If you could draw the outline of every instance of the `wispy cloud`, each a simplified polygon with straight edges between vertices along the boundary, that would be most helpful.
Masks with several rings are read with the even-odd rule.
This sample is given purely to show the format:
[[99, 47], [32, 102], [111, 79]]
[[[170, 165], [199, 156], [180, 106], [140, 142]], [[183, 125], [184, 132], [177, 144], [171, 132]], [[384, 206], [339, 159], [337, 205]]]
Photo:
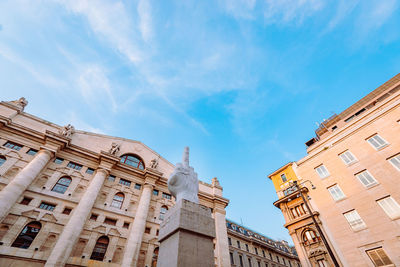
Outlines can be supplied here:
[[139, 17], [139, 26], [142, 37], [145, 42], [149, 42], [151, 40], [153, 33], [152, 24], [151, 5], [149, 0], [139, 0], [138, 7], [137, 5], [137, 10]]

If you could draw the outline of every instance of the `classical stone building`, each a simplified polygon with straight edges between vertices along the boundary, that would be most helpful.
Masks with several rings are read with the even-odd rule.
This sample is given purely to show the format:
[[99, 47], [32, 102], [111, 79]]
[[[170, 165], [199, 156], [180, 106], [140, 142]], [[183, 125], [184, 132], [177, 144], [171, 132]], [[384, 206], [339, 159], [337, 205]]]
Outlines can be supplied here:
[[233, 222], [234, 221], [227, 220], [229, 252], [231, 266], [246, 267], [279, 267], [277, 266], [297, 267], [301, 267], [295, 248], [290, 246], [284, 241], [275, 241], [271, 239]]
[[[156, 266], [159, 245], [157, 238], [160, 224], [166, 212], [174, 203], [167, 189], [167, 179], [174, 168], [172, 164], [141, 142], [76, 130], [70, 125], [62, 127], [24, 112], [27, 101], [22, 97], [20, 100], [0, 103], [0, 266]], [[229, 201], [222, 196], [222, 188], [215, 177], [210, 184], [199, 182], [199, 196], [200, 204], [211, 208], [215, 223], [216, 233], [214, 254], [216, 266], [230, 266], [225, 211]]]
[[[268, 176], [273, 180], [279, 199], [275, 205], [281, 209], [300, 258], [304, 266], [325, 266], [332, 263], [332, 258], [329, 254], [328, 246], [340, 266], [400, 266], [400, 260], [400, 136], [400, 74], [398, 74], [344, 111], [324, 121], [316, 131], [316, 137], [307, 142], [307, 156], [296, 162], [290, 163]], [[310, 206], [320, 228], [323, 236], [320, 235], [305, 208], [300, 194], [300, 190]], [[321, 241], [324, 236], [327, 242]]]

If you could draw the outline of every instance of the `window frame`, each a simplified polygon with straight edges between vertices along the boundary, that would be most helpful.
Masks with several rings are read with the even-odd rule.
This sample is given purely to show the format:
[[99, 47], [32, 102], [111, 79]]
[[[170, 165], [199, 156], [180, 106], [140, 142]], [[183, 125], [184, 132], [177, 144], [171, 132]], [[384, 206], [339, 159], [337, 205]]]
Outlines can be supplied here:
[[110, 206], [114, 208], [121, 209], [124, 201], [125, 195], [121, 192], [117, 192], [113, 197], [112, 201], [110, 205]]
[[[374, 186], [378, 184], [380, 184], [379, 183], [371, 173], [366, 169], [362, 171], [355, 174], [356, 177], [365, 188], [369, 188]], [[370, 178], [372, 178], [372, 182], [370, 182], [368, 178], [364, 175], [369, 175]], [[362, 181], [364, 180], [370, 183], [366, 184]]]
[[[64, 176], [58, 179], [58, 180], [51, 190], [53, 192], [54, 192], [58, 193], [63, 194], [67, 191], [69, 187], [72, 182], [72, 180], [71, 178], [67, 176]], [[68, 184], [62, 182], [65, 181], [69, 181]]]
[[[103, 261], [107, 251], [109, 243], [109, 238], [106, 236], [102, 236], [98, 238], [94, 247], [92, 251], [92, 253], [90, 257], [91, 260], [101, 261], [101, 262]], [[107, 242], [100, 242], [100, 240], [107, 240]], [[99, 251], [94, 251], [97, 249]], [[97, 254], [99, 255], [96, 255]]]
[[[381, 247], [376, 247], [378, 248], [369, 249], [365, 251], [367, 255], [371, 261], [374, 265], [375, 266], [379, 266], [377, 267], [384, 266], [394, 266], [393, 262], [392, 261], [386, 253], [384, 249]], [[382, 261], [383, 265], [378, 265], [375, 260], [374, 260], [370, 254], [370, 253], [375, 252], [376, 254], [376, 256], [378, 256], [380, 261]], [[378, 252], [379, 252], [383, 253], [386, 258], [391, 262], [384, 262], [383, 258], [382, 260], [382, 255], [379, 255]]]
[[[364, 221], [355, 209], [354, 209], [343, 213], [343, 214], [349, 225], [353, 231], [358, 231], [367, 228], [367, 226]], [[353, 218], [355, 218], [355, 220], [349, 220]]]
[[[125, 164], [132, 167], [142, 170], [146, 169], [145, 168], [144, 161], [138, 156], [134, 154], [123, 154], [120, 159], [120, 163]], [[132, 159], [136, 159], [137, 161], [137, 162], [134, 160]]]
[[[357, 162], [358, 160], [354, 155], [354, 154], [349, 151], [351, 150], [347, 150], [339, 154], [339, 156], [343, 162], [346, 166], [349, 166]], [[350, 159], [351, 156], [354, 159]]]
[[[314, 168], [314, 169], [320, 178], [322, 179], [326, 178], [330, 176], [330, 174], [327, 168], [324, 164], [322, 164], [318, 166]], [[320, 172], [318, 170], [325, 170]]]
[[[392, 164], [393, 167], [399, 171], [400, 171], [400, 154], [398, 154], [393, 156], [389, 158], [388, 157], [388, 161]], [[395, 161], [396, 161], [396, 163], [392, 162]]]
[[23, 148], [23, 145], [19, 144], [15, 142], [9, 141], [10, 140], [6, 141], [7, 142], [3, 144], [4, 147], [8, 148], [18, 151], [22, 150], [20, 149]]
[[[377, 133], [366, 139], [366, 140], [376, 151], [380, 150], [389, 145], [389, 142], [388, 142]], [[378, 142], [376, 138], [374, 137], [376, 137], [382, 141], [384, 142], [382, 144], [378, 144], [380, 141]], [[376, 142], [378, 145], [377, 147], [372, 143], [375, 142]]]
[[121, 178], [119, 180], [119, 184], [129, 187], [131, 186], [132, 182], [128, 180]]
[[[377, 203], [387, 215], [387, 216], [393, 220], [400, 218], [400, 206], [398, 202], [391, 196], [386, 196], [386, 197], [376, 200]], [[390, 204], [388, 203], [391, 202]]]
[[7, 159], [4, 155], [0, 155], [0, 166], [2, 166], [7, 160]]
[[[39, 233], [42, 227], [41, 223], [37, 221], [31, 221], [25, 225], [19, 234], [15, 239], [11, 245], [11, 247], [21, 248], [24, 249], [28, 249], [31, 245]], [[24, 236], [28, 236], [32, 240], [29, 240]], [[32, 230], [35, 229], [37, 230]], [[25, 242], [28, 241], [27, 243]]]
[[70, 161], [69, 161], [67, 165], [67, 167], [75, 170], [80, 171], [82, 169], [83, 165]]
[[53, 212], [57, 205], [55, 204], [50, 203], [43, 201], [42, 201], [39, 206], [38, 208], [41, 209], [49, 211], [52, 211]]
[[[338, 184], [335, 184], [327, 188], [328, 191], [335, 202], [339, 201], [346, 198], [346, 196], [343, 191]], [[340, 194], [336, 194], [339, 192], [340, 192]], [[341, 196], [338, 195], [342, 194], [341, 195]], [[334, 191], [332, 190], [335, 189]]]

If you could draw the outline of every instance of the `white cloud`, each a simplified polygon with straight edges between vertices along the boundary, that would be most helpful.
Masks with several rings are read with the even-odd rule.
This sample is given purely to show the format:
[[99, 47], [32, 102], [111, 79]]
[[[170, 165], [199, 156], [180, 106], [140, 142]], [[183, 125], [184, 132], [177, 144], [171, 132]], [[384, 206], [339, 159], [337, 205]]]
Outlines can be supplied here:
[[138, 13], [139, 17], [139, 26], [142, 37], [145, 42], [149, 42], [151, 39], [153, 34], [152, 29], [152, 28], [151, 6], [149, 0], [139, 0], [139, 2], [137, 8]]
[[253, 19], [254, 17], [253, 12], [257, 1], [255, 0], [221, 0], [222, 4], [227, 12], [233, 15], [234, 17], [238, 18]]
[[337, 6], [337, 10], [335, 16], [331, 19], [325, 32], [333, 29], [345, 19], [356, 7], [359, 4], [360, 0], [340, 0], [340, 1]]

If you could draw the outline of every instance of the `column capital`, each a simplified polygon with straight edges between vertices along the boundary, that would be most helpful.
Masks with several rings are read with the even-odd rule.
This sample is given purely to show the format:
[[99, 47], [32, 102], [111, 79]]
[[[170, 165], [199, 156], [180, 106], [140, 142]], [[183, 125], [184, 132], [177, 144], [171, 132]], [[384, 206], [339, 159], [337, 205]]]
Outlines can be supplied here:
[[101, 172], [105, 174], [105, 176], [108, 176], [109, 174], [109, 170], [99, 167], [100, 168], [96, 169], [96, 172]]
[[56, 154], [52, 151], [47, 149], [48, 148], [41, 147], [38, 153], [44, 153], [49, 155], [50, 157], [50, 158], [54, 156]]
[[102, 151], [101, 150], [100, 157], [100, 161], [99, 168], [106, 169], [104, 170], [110, 171], [114, 166], [114, 165], [118, 163], [120, 159], [117, 157], [109, 153]]
[[58, 135], [58, 134], [48, 130], [46, 130], [45, 135], [45, 143], [41, 148], [48, 150], [56, 154], [59, 151], [70, 144], [70, 140], [65, 138], [62, 136]]

